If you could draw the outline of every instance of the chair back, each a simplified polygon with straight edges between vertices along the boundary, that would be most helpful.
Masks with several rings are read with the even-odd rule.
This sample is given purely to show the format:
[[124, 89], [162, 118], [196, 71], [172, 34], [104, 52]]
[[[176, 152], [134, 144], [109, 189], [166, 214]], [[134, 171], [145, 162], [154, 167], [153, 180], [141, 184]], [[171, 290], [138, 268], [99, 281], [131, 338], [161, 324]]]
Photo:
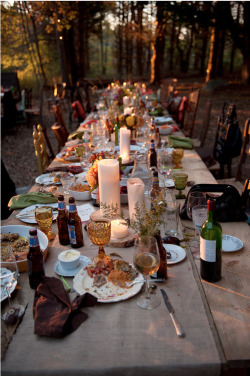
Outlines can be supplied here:
[[69, 133], [68, 133], [66, 129], [59, 124], [57, 123], [55, 123], [55, 124], [51, 126], [51, 128], [57, 139], [58, 143], [58, 151], [59, 153], [61, 149], [65, 144], [68, 138]]
[[62, 111], [62, 108], [61, 103], [59, 103], [53, 106], [53, 107], [55, 118], [56, 123], [60, 125], [67, 131], [67, 129], [64, 119]]
[[236, 180], [241, 180], [241, 174], [242, 166], [246, 161], [248, 155], [250, 155], [250, 118], [248, 118], [245, 123], [243, 138], [243, 141], [241, 151], [240, 159], [236, 174]]
[[43, 129], [40, 124], [37, 126], [37, 130], [35, 126], [33, 128], [33, 138], [34, 142], [35, 154], [37, 158], [38, 166], [39, 173], [42, 174], [48, 166], [49, 164], [49, 160], [47, 152], [45, 139], [43, 131]]
[[32, 107], [32, 89], [25, 89], [25, 109], [31, 109]]
[[199, 101], [200, 93], [200, 89], [198, 89], [196, 90], [191, 92], [188, 97], [188, 102], [189, 106], [188, 107], [188, 111], [186, 111], [184, 123], [184, 131], [183, 129], [184, 134], [190, 137], [192, 137], [193, 133], [198, 105]]

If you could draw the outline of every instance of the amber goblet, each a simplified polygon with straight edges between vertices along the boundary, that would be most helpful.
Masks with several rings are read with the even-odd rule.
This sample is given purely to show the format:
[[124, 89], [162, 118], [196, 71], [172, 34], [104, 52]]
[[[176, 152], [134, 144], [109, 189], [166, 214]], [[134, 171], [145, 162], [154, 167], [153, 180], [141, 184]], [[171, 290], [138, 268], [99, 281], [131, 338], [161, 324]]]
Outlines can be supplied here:
[[98, 220], [94, 221], [91, 221], [88, 225], [88, 232], [90, 239], [92, 243], [99, 246], [99, 250], [98, 254], [105, 254], [105, 252], [103, 246], [107, 244], [108, 244], [109, 241], [111, 236], [111, 222], [108, 220]]
[[182, 193], [182, 190], [184, 190], [186, 186], [188, 177], [188, 175], [184, 173], [177, 173], [173, 175], [173, 179], [175, 183], [175, 187], [179, 192], [176, 196], [177, 199], [181, 199], [186, 198], [185, 194]]
[[181, 169], [182, 168], [181, 163], [183, 156], [183, 149], [174, 149], [172, 153], [173, 163], [174, 161], [175, 167], [173, 168], [177, 169]]

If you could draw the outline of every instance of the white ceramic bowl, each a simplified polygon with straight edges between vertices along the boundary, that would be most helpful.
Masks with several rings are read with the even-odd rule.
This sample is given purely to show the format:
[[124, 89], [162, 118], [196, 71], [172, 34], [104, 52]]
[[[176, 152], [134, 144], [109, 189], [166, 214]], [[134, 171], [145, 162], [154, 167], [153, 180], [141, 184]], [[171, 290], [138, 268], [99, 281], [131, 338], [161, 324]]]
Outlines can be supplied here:
[[[31, 226], [17, 225], [9, 225], [5, 226], [1, 226], [1, 233], [4, 234], [13, 233], [17, 233], [21, 236], [27, 238], [29, 238], [29, 229], [33, 227]], [[39, 240], [40, 248], [43, 253], [44, 259], [46, 258], [47, 254], [48, 243], [48, 239], [47, 237], [41, 230], [37, 229], [38, 239]], [[19, 272], [23, 272], [28, 271], [28, 268], [27, 259], [18, 261], [17, 260], [17, 264]]]
[[58, 261], [59, 259], [62, 268], [68, 270], [74, 269], [78, 266], [80, 257], [80, 252], [74, 249], [71, 249], [63, 251], [58, 255]]
[[81, 182], [76, 182], [72, 184], [71, 185], [68, 189], [71, 196], [75, 198], [76, 200], [85, 201], [90, 200], [91, 198], [91, 193], [88, 191], [84, 191], [82, 192], [73, 190], [70, 188], [76, 186], [74, 185], [79, 185], [79, 184], [83, 185], [87, 185], [87, 183]]
[[167, 135], [172, 133], [173, 128], [170, 126], [161, 126], [163, 127], [158, 127], [159, 129], [159, 133], [163, 135]]

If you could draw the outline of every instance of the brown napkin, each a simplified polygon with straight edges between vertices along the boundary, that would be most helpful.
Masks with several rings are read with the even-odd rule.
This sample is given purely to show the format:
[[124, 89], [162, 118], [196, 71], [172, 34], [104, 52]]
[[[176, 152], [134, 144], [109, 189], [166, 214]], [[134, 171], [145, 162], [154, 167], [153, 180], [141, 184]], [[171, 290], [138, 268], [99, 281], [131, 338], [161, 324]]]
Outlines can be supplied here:
[[58, 172], [56, 171], [68, 172], [68, 167], [66, 166], [56, 166], [58, 167], [48, 168], [42, 173], [46, 174], [44, 173]]
[[71, 304], [69, 297], [63, 286], [63, 283], [58, 279], [54, 277], [44, 277], [44, 282], [39, 285], [35, 293], [33, 308], [33, 316], [35, 321], [34, 326], [34, 334], [44, 336], [60, 338], [76, 330], [81, 324], [84, 321], [88, 318], [87, 314], [80, 311], [80, 308], [94, 306], [97, 301], [97, 298], [88, 293], [76, 297]]

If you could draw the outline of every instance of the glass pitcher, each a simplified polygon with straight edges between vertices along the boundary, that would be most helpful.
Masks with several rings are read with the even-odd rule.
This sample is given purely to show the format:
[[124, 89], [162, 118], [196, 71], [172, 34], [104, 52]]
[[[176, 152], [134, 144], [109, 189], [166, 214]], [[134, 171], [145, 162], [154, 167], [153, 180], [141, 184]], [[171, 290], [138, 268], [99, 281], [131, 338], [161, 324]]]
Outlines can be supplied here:
[[149, 168], [148, 163], [148, 156], [145, 154], [137, 154], [135, 158], [134, 167], [131, 173], [130, 178], [139, 178], [144, 182], [145, 186], [145, 196], [149, 196], [152, 186], [152, 174]]

